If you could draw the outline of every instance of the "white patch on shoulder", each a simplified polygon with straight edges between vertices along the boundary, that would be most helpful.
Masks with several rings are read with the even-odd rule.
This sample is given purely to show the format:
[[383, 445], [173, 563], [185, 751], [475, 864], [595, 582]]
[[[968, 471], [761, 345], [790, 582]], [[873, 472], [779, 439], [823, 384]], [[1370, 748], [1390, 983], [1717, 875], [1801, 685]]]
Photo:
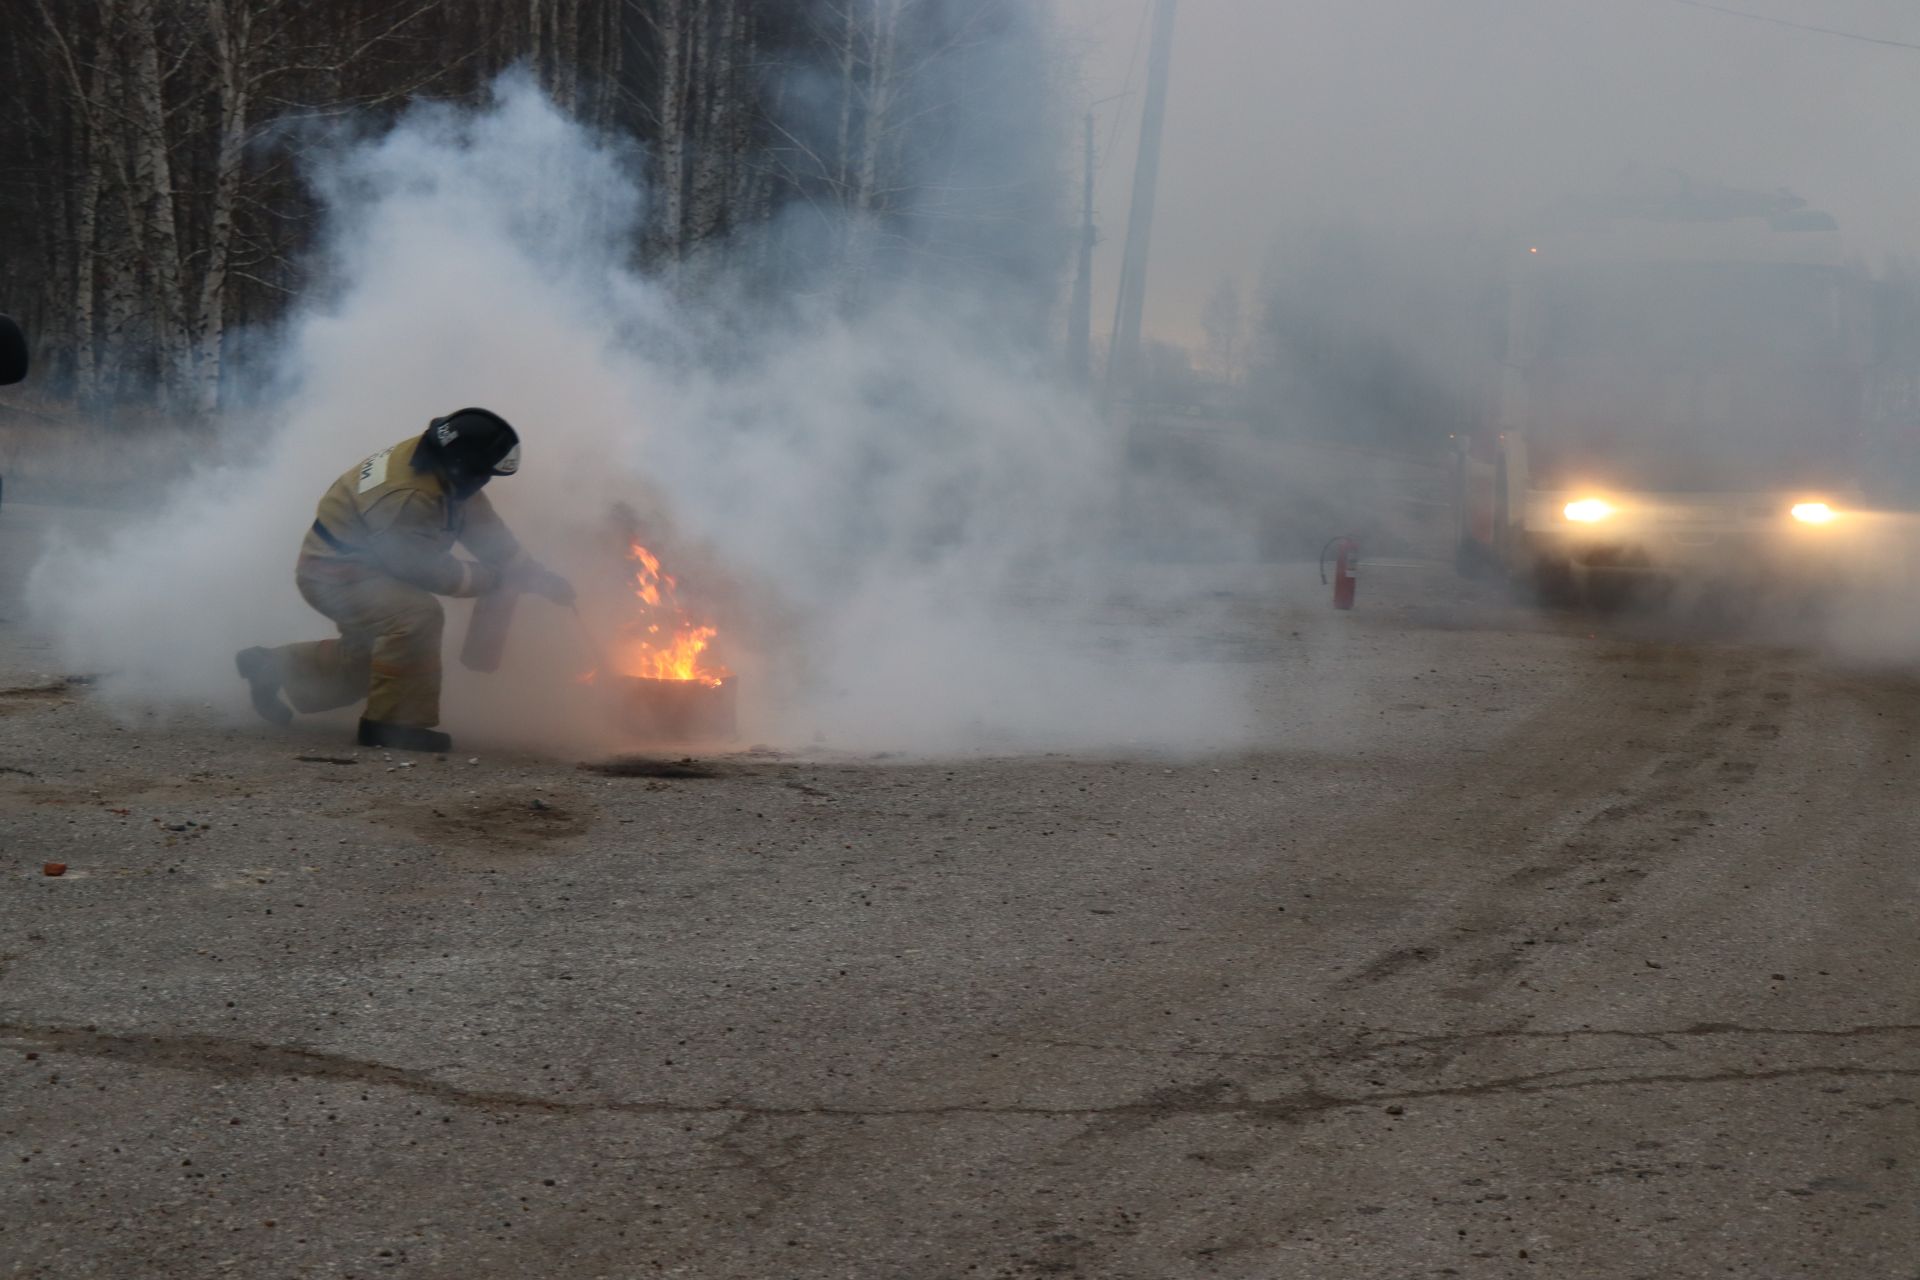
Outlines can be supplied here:
[[516, 473], [520, 464], [520, 446], [517, 442], [510, 450], [492, 469], [492, 474], [500, 476], [508, 476]]
[[390, 447], [364, 460], [359, 469], [357, 492], [364, 493], [378, 487], [386, 482], [390, 458], [396, 446]]

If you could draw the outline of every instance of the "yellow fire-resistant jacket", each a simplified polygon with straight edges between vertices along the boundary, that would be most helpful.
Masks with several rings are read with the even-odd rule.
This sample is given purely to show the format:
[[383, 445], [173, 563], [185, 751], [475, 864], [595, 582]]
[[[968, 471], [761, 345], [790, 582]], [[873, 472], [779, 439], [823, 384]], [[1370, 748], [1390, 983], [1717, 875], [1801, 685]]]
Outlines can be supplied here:
[[[499, 587], [504, 570], [522, 555], [521, 547], [482, 493], [458, 500], [436, 469], [416, 470], [411, 463], [420, 438], [414, 436], [371, 456], [344, 473], [325, 493], [318, 504], [316, 522], [302, 543], [301, 556], [338, 570], [360, 567], [400, 579], [438, 595], [463, 597], [481, 595]], [[463, 544], [477, 557], [477, 562], [458, 559], [450, 553], [457, 542]]]

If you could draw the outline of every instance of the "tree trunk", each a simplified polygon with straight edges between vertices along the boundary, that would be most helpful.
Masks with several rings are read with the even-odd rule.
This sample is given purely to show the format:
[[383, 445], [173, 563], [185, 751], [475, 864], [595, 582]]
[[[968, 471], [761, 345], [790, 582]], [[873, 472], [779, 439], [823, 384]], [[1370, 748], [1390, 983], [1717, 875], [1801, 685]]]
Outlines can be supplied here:
[[528, 37], [527, 57], [535, 75], [543, 86], [551, 83], [545, 64], [545, 16], [548, 0], [527, 0]]
[[131, 0], [127, 13], [133, 46], [133, 118], [135, 133], [134, 194], [139, 205], [141, 242], [150, 276], [153, 335], [163, 384], [172, 398], [184, 391], [191, 363], [191, 347], [184, 306], [180, 248], [171, 160], [169, 152], [154, 0]]
[[207, 0], [207, 15], [211, 29], [218, 94], [218, 142], [205, 245], [206, 259], [195, 320], [191, 402], [196, 410], [210, 413], [218, 407], [221, 382], [227, 278], [235, 231], [235, 212], [241, 189], [250, 104], [249, 84], [253, 66], [252, 0]]
[[99, 271], [103, 313], [96, 331], [96, 396], [110, 401], [129, 389], [139, 372], [136, 347], [141, 337], [141, 263], [145, 241], [140, 196], [134, 181], [131, 154], [138, 141], [131, 123], [133, 90], [125, 44], [129, 19], [126, 0], [102, 0], [100, 40], [94, 51], [94, 78], [97, 88], [88, 108], [92, 116], [92, 157], [101, 197], [111, 197], [104, 209], [96, 205], [95, 267]]
[[622, 4], [608, 3], [603, 6], [600, 39], [602, 44], [597, 73], [597, 81], [593, 87], [595, 99], [594, 123], [600, 131], [609, 131], [615, 123], [620, 83], [624, 66], [625, 39]]
[[757, 110], [756, 89], [751, 70], [757, 62], [759, 53], [759, 34], [756, 13], [749, 4], [737, 19], [733, 106], [726, 125], [725, 144], [731, 159], [728, 189], [724, 197], [729, 211], [729, 226], [736, 229], [759, 221], [755, 197], [766, 171], [765, 165], [742, 161], [753, 152], [753, 124]]
[[685, 129], [688, 70], [687, 55], [689, 0], [661, 0], [655, 21], [660, 49], [656, 115], [659, 131], [660, 176], [659, 231], [663, 259], [669, 270], [680, 260], [684, 246]]
[[884, 144], [891, 131], [896, 85], [899, 23], [905, 0], [877, 0], [876, 27], [862, 130], [862, 152], [855, 190], [854, 207], [864, 213], [876, 209], [880, 170]]
[[[102, 160], [94, 132], [82, 118], [77, 120], [73, 162], [78, 181], [74, 196], [72, 271], [72, 372], [75, 396], [83, 403], [92, 403], [98, 392], [95, 321], [97, 229]], [[97, 82], [103, 74], [97, 63], [92, 74]]]
[[883, 149], [893, 129], [893, 117], [897, 92], [898, 27], [905, 0], [873, 0], [874, 12], [863, 107], [859, 122], [860, 146], [859, 162], [848, 197], [848, 239], [842, 296], [847, 303], [861, 301], [877, 258], [880, 204], [880, 184]]
[[706, 32], [700, 71], [704, 87], [702, 110], [696, 125], [696, 141], [688, 240], [697, 244], [710, 240], [726, 223], [727, 170], [734, 157], [730, 121], [736, 109], [735, 52], [738, 0], [709, 0], [710, 8], [703, 21]]
[[[134, 343], [137, 335], [138, 295], [137, 263], [132, 246], [134, 235], [122, 216], [115, 220], [102, 220], [99, 249], [106, 250], [97, 254], [96, 265], [102, 274], [103, 324], [99, 333], [96, 393], [109, 400], [125, 390], [130, 378]], [[122, 237], [116, 248], [110, 248], [116, 220]], [[123, 207], [133, 202], [123, 192], [120, 202]], [[110, 179], [119, 187], [119, 178]]]
[[845, 199], [851, 178], [853, 141], [852, 130], [859, 87], [857, 72], [859, 65], [857, 52], [863, 28], [859, 18], [860, 7], [870, 0], [843, 0], [844, 6], [840, 42], [837, 51], [841, 90], [838, 122], [836, 135], [835, 178], [841, 200]]
[[554, 95], [557, 102], [570, 114], [577, 113], [579, 105], [580, 13], [582, 0], [553, 0], [555, 29], [552, 36], [555, 49]]

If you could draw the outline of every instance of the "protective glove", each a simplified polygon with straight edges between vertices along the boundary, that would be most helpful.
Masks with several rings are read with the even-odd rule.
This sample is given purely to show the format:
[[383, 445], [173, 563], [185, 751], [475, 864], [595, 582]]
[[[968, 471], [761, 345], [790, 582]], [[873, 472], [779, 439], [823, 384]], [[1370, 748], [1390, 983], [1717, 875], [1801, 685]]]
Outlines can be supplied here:
[[509, 584], [516, 589], [542, 597], [561, 607], [571, 607], [576, 600], [574, 588], [563, 576], [533, 561], [529, 561], [512, 571]]

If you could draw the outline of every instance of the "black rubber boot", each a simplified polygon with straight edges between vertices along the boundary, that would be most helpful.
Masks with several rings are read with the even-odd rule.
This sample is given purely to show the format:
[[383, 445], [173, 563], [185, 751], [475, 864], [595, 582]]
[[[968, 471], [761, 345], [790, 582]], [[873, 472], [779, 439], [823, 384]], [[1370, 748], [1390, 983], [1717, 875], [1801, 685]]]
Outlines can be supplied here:
[[435, 753], [445, 753], [451, 750], [452, 740], [448, 734], [432, 729], [386, 723], [363, 718], [359, 721], [358, 742], [360, 746]]
[[240, 650], [235, 656], [236, 667], [240, 676], [249, 683], [251, 703], [254, 709], [263, 719], [278, 726], [289, 725], [294, 713], [280, 698], [280, 683], [271, 651], [258, 646]]

